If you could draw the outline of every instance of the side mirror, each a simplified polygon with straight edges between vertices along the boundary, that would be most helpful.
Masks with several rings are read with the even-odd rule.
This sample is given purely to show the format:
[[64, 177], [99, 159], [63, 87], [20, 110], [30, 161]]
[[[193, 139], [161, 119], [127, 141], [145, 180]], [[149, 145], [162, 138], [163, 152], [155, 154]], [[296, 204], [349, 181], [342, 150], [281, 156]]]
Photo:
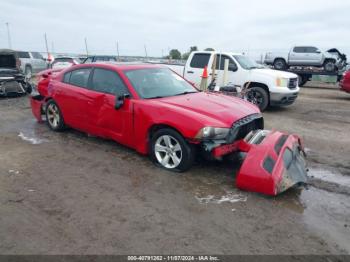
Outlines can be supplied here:
[[229, 64], [228, 69], [229, 71], [233, 71], [234, 72], [238, 70], [238, 68], [236, 64]]
[[121, 108], [123, 106], [124, 102], [125, 99], [130, 98], [130, 94], [124, 94], [122, 95], [117, 95], [115, 101], [115, 109], [117, 110]]

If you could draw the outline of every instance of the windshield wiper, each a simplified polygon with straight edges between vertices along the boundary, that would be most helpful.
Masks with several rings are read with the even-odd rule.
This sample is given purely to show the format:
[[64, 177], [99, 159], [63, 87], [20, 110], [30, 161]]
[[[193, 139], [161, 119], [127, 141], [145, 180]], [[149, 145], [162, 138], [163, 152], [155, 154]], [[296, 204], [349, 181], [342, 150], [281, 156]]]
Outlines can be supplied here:
[[173, 95], [175, 96], [184, 95], [192, 93], [197, 93], [197, 91], [184, 91], [184, 92]]
[[155, 96], [153, 97], [148, 97], [144, 99], [152, 99], [163, 98], [166, 96]]

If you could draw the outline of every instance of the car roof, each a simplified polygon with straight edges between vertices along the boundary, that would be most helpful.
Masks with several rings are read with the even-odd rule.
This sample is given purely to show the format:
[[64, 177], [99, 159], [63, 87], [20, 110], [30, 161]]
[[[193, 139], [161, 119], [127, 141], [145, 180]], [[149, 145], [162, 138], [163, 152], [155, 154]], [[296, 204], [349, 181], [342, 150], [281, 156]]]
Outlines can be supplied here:
[[135, 70], [139, 69], [158, 68], [168, 68], [166, 67], [161, 65], [145, 63], [135, 62], [113, 62], [107, 61], [105, 62], [101, 62], [82, 64], [77, 66], [74, 68], [83, 67], [101, 67], [120, 70]]

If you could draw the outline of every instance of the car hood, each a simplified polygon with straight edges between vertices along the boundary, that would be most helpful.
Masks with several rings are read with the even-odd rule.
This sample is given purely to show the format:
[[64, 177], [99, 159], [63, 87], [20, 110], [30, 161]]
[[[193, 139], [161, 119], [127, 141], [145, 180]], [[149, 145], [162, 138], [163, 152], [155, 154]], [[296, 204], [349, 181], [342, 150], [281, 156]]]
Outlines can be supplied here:
[[151, 99], [153, 103], [158, 104], [162, 109], [166, 108], [173, 112], [183, 113], [189, 116], [189, 121], [191, 121], [190, 117], [193, 117], [195, 121], [200, 121], [205, 125], [211, 125], [217, 127], [230, 127], [235, 121], [252, 114], [260, 113], [260, 110], [254, 105], [242, 99], [230, 96], [215, 93], [203, 92], [189, 94], [155, 99]]
[[296, 74], [288, 72], [277, 70], [270, 69], [266, 68], [260, 68], [258, 69], [252, 69], [251, 71], [257, 74], [265, 75], [270, 76], [270, 77], [275, 79], [279, 77], [282, 78], [296, 78], [297, 76]]

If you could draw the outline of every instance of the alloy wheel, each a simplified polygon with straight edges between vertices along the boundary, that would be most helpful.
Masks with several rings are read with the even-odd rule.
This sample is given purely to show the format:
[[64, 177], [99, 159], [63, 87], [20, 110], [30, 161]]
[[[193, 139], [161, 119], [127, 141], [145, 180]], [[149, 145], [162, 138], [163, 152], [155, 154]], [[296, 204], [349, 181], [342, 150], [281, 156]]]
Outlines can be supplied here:
[[48, 105], [47, 112], [47, 120], [49, 123], [53, 128], [57, 128], [59, 124], [60, 118], [59, 110], [56, 104], [52, 103]]
[[182, 149], [180, 143], [173, 136], [167, 135], [162, 135], [157, 139], [154, 147], [155, 155], [157, 159], [157, 160], [163, 167], [171, 169], [171, 168], [175, 168], [181, 163], [182, 157]]

